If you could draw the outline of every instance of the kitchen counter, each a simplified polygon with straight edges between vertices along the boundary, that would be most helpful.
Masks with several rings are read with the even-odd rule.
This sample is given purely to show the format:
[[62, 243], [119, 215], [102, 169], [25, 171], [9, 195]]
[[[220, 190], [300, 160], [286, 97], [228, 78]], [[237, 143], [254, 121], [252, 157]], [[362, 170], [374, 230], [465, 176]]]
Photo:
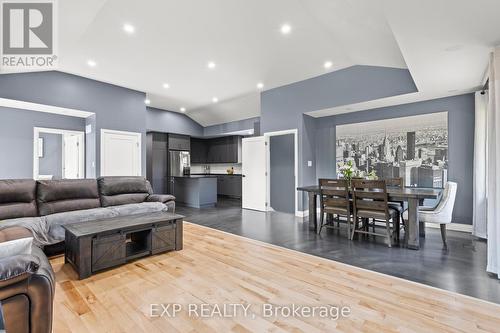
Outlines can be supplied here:
[[217, 175], [211, 174], [190, 174], [192, 175], [175, 176], [172, 178], [213, 178], [217, 177]]
[[217, 176], [211, 175], [187, 175], [185, 176], [180, 176], [174, 177], [174, 189], [173, 194], [176, 198], [176, 202], [185, 206], [197, 208], [214, 207], [217, 202]]
[[212, 176], [228, 176], [241, 177], [244, 175], [240, 174], [235, 174], [219, 173], [212, 173], [208, 174], [190, 174], [192, 175], [199, 176], [197, 175]]

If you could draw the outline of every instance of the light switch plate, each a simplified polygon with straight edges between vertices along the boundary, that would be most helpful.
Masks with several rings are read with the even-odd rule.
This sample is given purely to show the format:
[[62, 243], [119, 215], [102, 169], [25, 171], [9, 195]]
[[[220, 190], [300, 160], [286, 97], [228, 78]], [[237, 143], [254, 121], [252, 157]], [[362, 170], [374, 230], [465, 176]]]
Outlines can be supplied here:
[[308, 163], [307, 161], [308, 167], [312, 167], [312, 161], [308, 161]]

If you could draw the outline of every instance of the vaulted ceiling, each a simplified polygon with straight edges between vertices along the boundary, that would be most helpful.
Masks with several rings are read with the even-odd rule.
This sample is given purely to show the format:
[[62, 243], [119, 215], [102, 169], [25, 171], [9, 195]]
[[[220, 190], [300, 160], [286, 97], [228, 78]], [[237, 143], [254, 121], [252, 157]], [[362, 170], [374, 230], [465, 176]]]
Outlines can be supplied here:
[[[491, 48], [500, 43], [500, 1], [490, 0], [239, 0], [153, 0], [145, 1], [123, 0], [59, 0], [59, 36], [60, 70], [146, 92], [152, 106], [179, 112], [183, 111], [204, 126], [258, 116], [260, 90], [274, 88], [358, 64], [409, 69], [419, 90], [414, 96], [407, 96], [408, 100], [471, 91], [481, 85]], [[318, 111], [316, 117], [345, 111], [338, 109]], [[283, 25], [289, 25], [290, 33], [282, 34]], [[325, 68], [325, 62], [331, 62], [331, 67]], [[214, 62], [214, 69], [207, 65]], [[257, 88], [259, 82], [265, 88]]]

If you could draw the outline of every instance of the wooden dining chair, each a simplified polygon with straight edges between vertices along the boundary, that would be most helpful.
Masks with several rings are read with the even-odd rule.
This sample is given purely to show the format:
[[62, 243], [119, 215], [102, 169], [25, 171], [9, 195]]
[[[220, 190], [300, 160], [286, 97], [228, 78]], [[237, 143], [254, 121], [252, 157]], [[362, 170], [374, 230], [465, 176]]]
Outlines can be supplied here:
[[[403, 222], [402, 225], [404, 225], [404, 221], [403, 214], [405, 209], [404, 208], [404, 202], [402, 201], [392, 201], [388, 202], [389, 209], [390, 208], [391, 208], [398, 211], [401, 221]], [[386, 183], [387, 188], [392, 188], [403, 189], [404, 187], [404, 182], [403, 178], [398, 177], [400, 178], [389, 178], [385, 179]], [[399, 232], [399, 230], [396, 236], [398, 242], [400, 238]]]
[[[351, 203], [349, 197], [349, 185], [347, 180], [341, 179], [319, 179], [320, 199], [320, 228], [318, 232], [319, 235], [324, 227], [331, 228], [340, 228], [339, 222], [343, 222], [340, 218], [341, 216], [346, 218], [345, 221], [347, 225], [347, 237], [351, 238]], [[324, 219], [326, 214], [337, 215], [337, 227], [328, 223], [328, 219]]]
[[[354, 238], [355, 233], [365, 234], [385, 237], [387, 241], [388, 246], [392, 248], [393, 235], [398, 232], [400, 216], [398, 211], [389, 207], [388, 202], [387, 188], [386, 181], [382, 180], [353, 180], [352, 185], [354, 216], [354, 224], [351, 238]], [[368, 223], [369, 219], [385, 222], [385, 233], [378, 233], [374, 227], [372, 231], [370, 231]]]

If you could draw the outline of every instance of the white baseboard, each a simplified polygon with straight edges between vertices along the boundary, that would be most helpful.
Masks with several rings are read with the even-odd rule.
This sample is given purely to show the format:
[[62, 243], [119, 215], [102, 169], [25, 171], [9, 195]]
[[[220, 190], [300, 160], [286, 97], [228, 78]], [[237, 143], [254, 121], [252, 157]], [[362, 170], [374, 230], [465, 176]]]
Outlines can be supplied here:
[[309, 210], [306, 210], [302, 211], [296, 211], [296, 214], [294, 214], [298, 217], [305, 217], [309, 215]]
[[[446, 225], [446, 229], [448, 230], [455, 231], [463, 232], [472, 233], [472, 225], [468, 225], [455, 223], [451, 223]], [[438, 224], [430, 223], [426, 223], [426, 228], [440, 228], [440, 225]]]

